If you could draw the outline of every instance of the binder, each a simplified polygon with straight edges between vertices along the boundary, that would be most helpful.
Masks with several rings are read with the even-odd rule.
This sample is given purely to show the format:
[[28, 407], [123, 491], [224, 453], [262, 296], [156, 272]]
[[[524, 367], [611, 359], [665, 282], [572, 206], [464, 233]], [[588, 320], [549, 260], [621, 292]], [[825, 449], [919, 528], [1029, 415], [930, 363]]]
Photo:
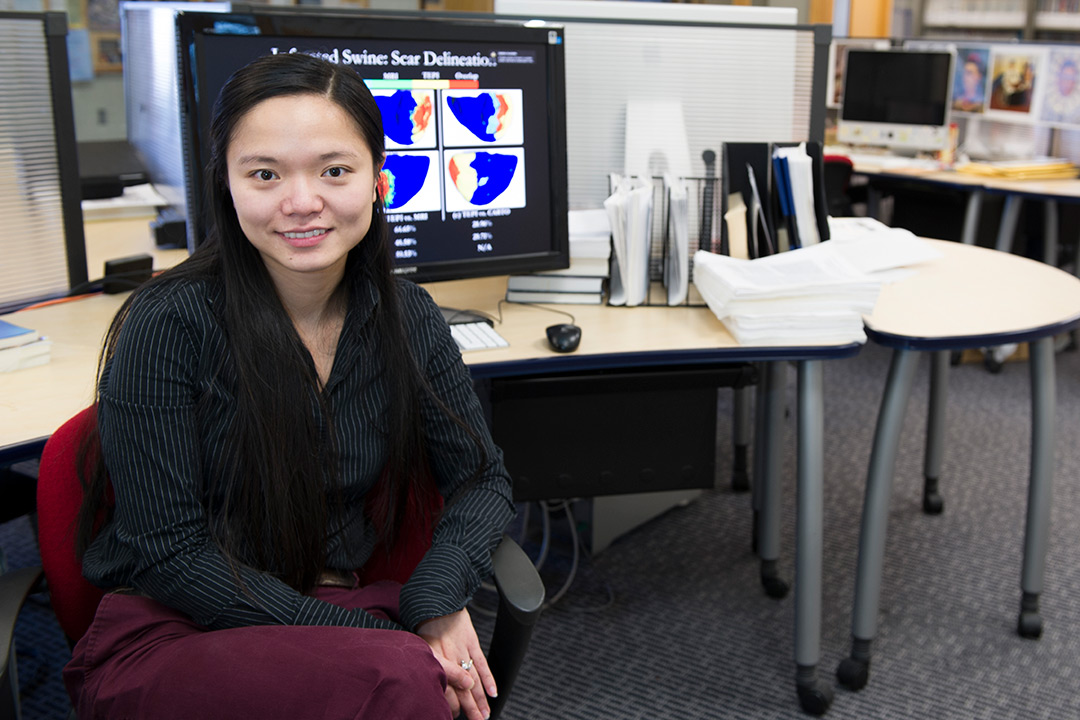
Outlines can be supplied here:
[[[814, 196], [815, 222], [820, 240], [824, 241], [829, 239], [828, 214], [827, 200], [825, 192], [823, 155], [822, 143], [815, 141], [809, 141], [805, 143], [806, 154], [811, 158]], [[785, 218], [785, 225], [788, 229], [792, 248], [799, 247], [801, 243], [797, 233], [797, 228], [791, 229], [796, 225], [793, 213], [789, 216], [783, 212], [784, 198], [780, 195], [781, 185], [780, 181], [774, 181], [772, 190], [774, 194], [774, 204], [777, 214]], [[775, 148], [796, 146], [800, 143], [773, 143], [770, 152], [770, 157]], [[787, 184], [783, 189], [789, 189], [791, 184]], [[788, 209], [793, 212], [793, 207]]]
[[790, 177], [787, 162], [782, 158], [774, 155], [772, 159], [774, 172], [774, 186], [772, 196], [779, 211], [778, 216], [783, 222], [788, 234], [790, 250], [802, 247], [795, 210], [793, 203]]

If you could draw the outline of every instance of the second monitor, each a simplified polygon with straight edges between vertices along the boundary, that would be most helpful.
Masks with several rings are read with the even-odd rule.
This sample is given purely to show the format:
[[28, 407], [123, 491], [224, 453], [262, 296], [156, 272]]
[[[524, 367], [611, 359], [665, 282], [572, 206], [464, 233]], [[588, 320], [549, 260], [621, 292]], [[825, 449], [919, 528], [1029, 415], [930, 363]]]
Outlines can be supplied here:
[[901, 152], [932, 151], [945, 149], [949, 142], [951, 88], [954, 53], [947, 51], [885, 51], [849, 48], [846, 57], [843, 100], [837, 130], [838, 141], [852, 144], [882, 146]]

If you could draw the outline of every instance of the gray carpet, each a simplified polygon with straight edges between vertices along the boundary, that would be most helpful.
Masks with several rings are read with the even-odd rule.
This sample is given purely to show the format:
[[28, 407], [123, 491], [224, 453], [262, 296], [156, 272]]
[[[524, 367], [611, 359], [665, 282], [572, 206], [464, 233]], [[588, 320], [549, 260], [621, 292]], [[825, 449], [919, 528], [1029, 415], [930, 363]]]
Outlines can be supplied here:
[[[1009, 362], [997, 376], [977, 364], [954, 367], [950, 375], [947, 447], [942, 478], [945, 514], [933, 518], [921, 512], [922, 463], [929, 367], [923, 359], [905, 423], [891, 505], [881, 612], [869, 686], [857, 693], [837, 687], [830, 718], [1079, 718], [1080, 612], [1080, 354], [1058, 354], [1058, 436], [1053, 517], [1042, 604], [1045, 627], [1041, 641], [1023, 640], [1015, 633], [1029, 458], [1030, 412], [1028, 364]], [[794, 595], [774, 601], [763, 594], [750, 544], [750, 498], [724, 486], [637, 529], [585, 564], [569, 594], [541, 618], [520, 680], [503, 716], [511, 720], [550, 718], [802, 718], [794, 689]], [[848, 654], [859, 521], [872, 434], [891, 354], [869, 345], [857, 358], [826, 363], [826, 470], [822, 674], [832, 682], [838, 662]], [[794, 415], [787, 427], [783, 575], [792, 579], [794, 559]], [[720, 412], [723, 449], [729, 444], [730, 411]], [[562, 581], [555, 567], [545, 573], [550, 588]], [[790, 407], [794, 410], [794, 371], [789, 373]], [[730, 460], [721, 458], [721, 477], [727, 479]], [[601, 611], [607, 599], [605, 583], [615, 600]]]
[[[997, 376], [974, 364], [953, 368], [950, 378], [947, 448], [942, 480], [945, 514], [934, 518], [921, 514], [922, 452], [929, 366], [923, 360], [905, 426], [891, 508], [879, 629], [869, 687], [857, 693], [838, 688], [829, 718], [1080, 718], [1076, 676], [1080, 659], [1080, 425], [1080, 352], [1058, 354], [1058, 435], [1053, 518], [1042, 607], [1046, 627], [1041, 641], [1022, 640], [1015, 631], [1029, 455], [1030, 407], [1027, 363], [1008, 363]], [[566, 596], [540, 619], [521, 677], [502, 716], [508, 720], [678, 718], [802, 718], [794, 691], [793, 594], [776, 601], [763, 594], [750, 544], [750, 496], [728, 490], [730, 407], [721, 409], [721, 487], [630, 532], [594, 558], [584, 559]], [[822, 675], [832, 681], [837, 664], [848, 653], [859, 516], [873, 430], [890, 354], [870, 345], [856, 358], [826, 363], [826, 471]], [[782, 573], [792, 579], [794, 519], [794, 418], [788, 419]], [[54, 673], [34, 665], [24, 713], [26, 720], [57, 718]], [[570, 551], [564, 518], [553, 517], [554, 541], [543, 574], [552, 593], [568, 574]], [[35, 663], [50, 640], [46, 622], [34, 621], [35, 629], [23, 632], [20, 663]], [[490, 621], [476, 616], [482, 636], [490, 632]], [[789, 374], [790, 407], [794, 410], [794, 371]], [[2, 544], [16, 532], [0, 532]]]

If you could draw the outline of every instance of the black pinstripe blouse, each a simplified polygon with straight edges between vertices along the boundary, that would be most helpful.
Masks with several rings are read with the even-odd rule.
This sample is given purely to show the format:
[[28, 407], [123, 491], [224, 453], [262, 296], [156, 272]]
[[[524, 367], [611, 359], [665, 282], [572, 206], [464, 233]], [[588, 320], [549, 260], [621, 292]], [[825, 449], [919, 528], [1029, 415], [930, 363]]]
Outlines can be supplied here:
[[[225, 333], [213, 308], [220, 292], [211, 281], [175, 281], [146, 293], [133, 305], [102, 378], [98, 419], [104, 456], [117, 499], [113, 520], [101, 531], [84, 556], [83, 573], [100, 587], [130, 586], [214, 629], [263, 624], [312, 625], [401, 628], [359, 610], [349, 611], [298, 593], [270, 574], [243, 568], [243, 592], [211, 537], [200, 488], [208, 487], [199, 474], [214, 466], [234, 413]], [[437, 307], [422, 288], [401, 280], [403, 310], [413, 351], [436, 393], [483, 438], [490, 465], [479, 481], [441, 515], [431, 548], [401, 592], [401, 624], [411, 631], [422, 620], [460, 610], [491, 570], [490, 556], [514, 510], [501, 453], [492, 443], [468, 373]], [[363, 501], [385, 465], [387, 452], [376, 426], [391, 400], [373, 357], [372, 311], [378, 296], [373, 287], [362, 285], [351, 297], [335, 360], [325, 389], [336, 430], [346, 504], [345, 514], [329, 531], [327, 567], [346, 569], [361, 567], [372, 551], [375, 533], [363, 513]], [[431, 464], [441, 493], [448, 498], [469, 479], [482, 459], [472, 439], [427, 402], [422, 413]]]

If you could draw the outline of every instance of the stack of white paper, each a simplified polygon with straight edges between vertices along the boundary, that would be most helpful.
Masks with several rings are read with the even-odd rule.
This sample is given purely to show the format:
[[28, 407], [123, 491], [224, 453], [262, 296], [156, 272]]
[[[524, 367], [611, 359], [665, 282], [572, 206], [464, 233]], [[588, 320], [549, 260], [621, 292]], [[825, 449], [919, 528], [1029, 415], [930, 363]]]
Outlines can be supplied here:
[[625, 177], [612, 174], [611, 179], [614, 192], [604, 203], [612, 230], [613, 259], [608, 304], [617, 305], [637, 306], [645, 302], [648, 296], [651, 229], [653, 190], [651, 183], [635, 178]]
[[857, 268], [887, 283], [901, 279], [915, 272], [909, 267], [940, 257], [941, 253], [906, 229], [890, 227], [874, 219], [863, 217], [833, 218], [828, 219], [831, 238], [829, 244]]
[[817, 246], [752, 260], [737, 259], [700, 251], [694, 255], [694, 283], [710, 308], [740, 343], [758, 345], [838, 344], [866, 341], [861, 315], [872, 313], [882, 283], [855, 267], [826, 243]]
[[882, 284], [896, 279], [899, 270], [911, 274], [917, 265], [941, 256], [939, 251], [907, 231], [889, 228], [879, 223], [837, 223], [835, 227], [830, 220], [832, 239], [813, 246], [752, 260], [739, 259], [698, 251], [694, 257], [694, 283], [710, 308], [740, 343], [761, 345], [824, 344], [866, 341], [861, 316], [871, 314]]
[[570, 268], [552, 272], [570, 275], [607, 277], [609, 273], [609, 263], [612, 250], [611, 243], [611, 228], [607, 213], [603, 208], [582, 210], [572, 210], [568, 214]]

